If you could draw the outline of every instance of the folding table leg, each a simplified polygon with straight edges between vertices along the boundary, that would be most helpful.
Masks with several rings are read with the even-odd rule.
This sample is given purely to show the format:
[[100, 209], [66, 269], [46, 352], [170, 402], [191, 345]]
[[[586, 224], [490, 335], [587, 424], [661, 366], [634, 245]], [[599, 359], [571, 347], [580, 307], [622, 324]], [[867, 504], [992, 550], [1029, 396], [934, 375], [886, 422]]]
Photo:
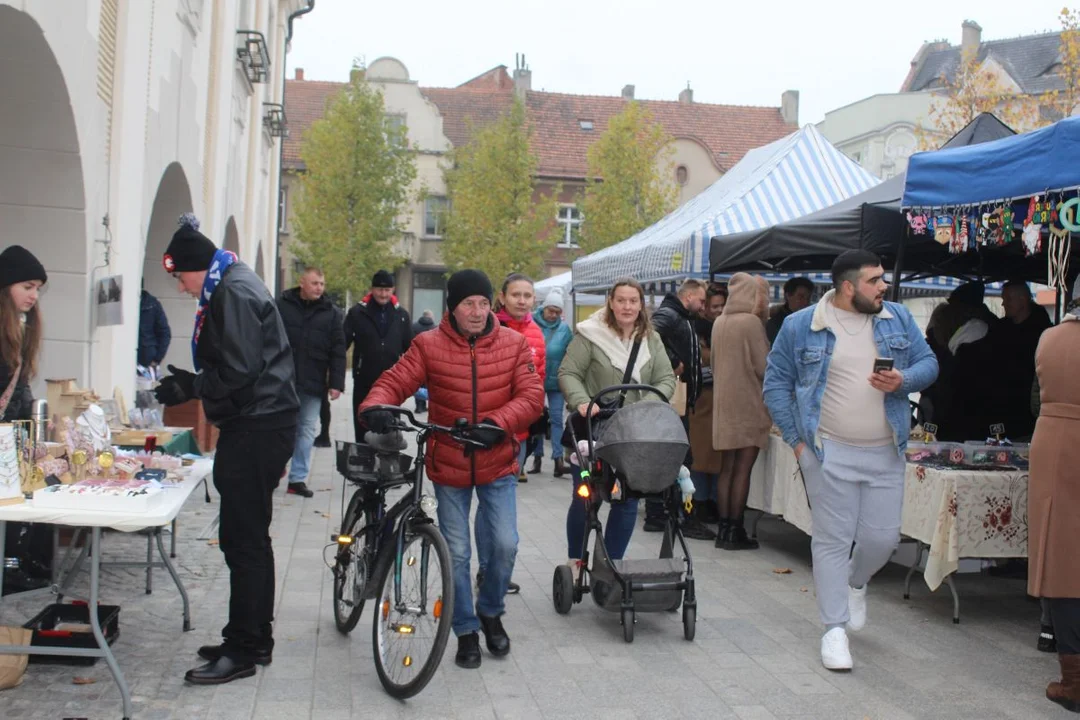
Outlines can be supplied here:
[[960, 620], [960, 602], [957, 589], [954, 584], [953, 578], [953, 574], [945, 576], [944, 581], [948, 586], [952, 595], [953, 601], [953, 620], [954, 624], [959, 624]]
[[153, 550], [153, 540], [152, 535], [159, 531], [155, 527], [147, 536], [146, 561], [146, 566], [145, 570], [146, 576], [146, 580], [145, 593], [148, 595], [152, 593]]
[[924, 547], [924, 544], [920, 541], [916, 540], [916, 555], [914, 560], [906, 575], [905, 580], [903, 598], [906, 599], [910, 599], [910, 593], [911, 579], [921, 561]]
[[124, 720], [129, 720], [132, 716], [132, 705], [130, 693], [125, 679], [100, 626], [100, 621], [97, 610], [99, 603], [99, 589], [101, 527], [92, 527], [91, 542], [92, 547], [90, 572], [91, 576], [89, 606], [89, 613], [91, 628], [99, 648], [103, 651], [105, 660], [121, 693]]
[[184, 586], [173, 564], [166, 553], [163, 540], [162, 540], [160, 528], [156, 528], [154, 534], [162, 561], [175, 583], [180, 593], [183, 604], [183, 631], [187, 632], [193, 629], [191, 625], [190, 616], [190, 607], [188, 595]]
[[175, 517], [171, 524], [170, 552], [170, 558], [175, 559], [176, 555], [176, 529], [177, 525]]

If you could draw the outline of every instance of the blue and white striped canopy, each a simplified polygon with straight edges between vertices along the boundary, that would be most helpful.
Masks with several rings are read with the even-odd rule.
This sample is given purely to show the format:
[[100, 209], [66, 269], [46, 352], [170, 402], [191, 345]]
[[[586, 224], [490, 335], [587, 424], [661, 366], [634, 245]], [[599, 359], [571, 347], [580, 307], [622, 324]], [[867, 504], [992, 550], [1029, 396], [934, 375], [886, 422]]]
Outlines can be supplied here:
[[750, 152], [730, 170], [698, 195], [656, 223], [624, 241], [576, 260], [572, 266], [574, 290], [596, 290], [609, 287], [618, 276], [633, 276], [645, 285], [685, 277], [707, 278], [709, 271], [709, 249], [712, 236], [763, 228], [817, 211], [866, 190], [880, 182], [831, 145], [812, 124], [793, 134]]

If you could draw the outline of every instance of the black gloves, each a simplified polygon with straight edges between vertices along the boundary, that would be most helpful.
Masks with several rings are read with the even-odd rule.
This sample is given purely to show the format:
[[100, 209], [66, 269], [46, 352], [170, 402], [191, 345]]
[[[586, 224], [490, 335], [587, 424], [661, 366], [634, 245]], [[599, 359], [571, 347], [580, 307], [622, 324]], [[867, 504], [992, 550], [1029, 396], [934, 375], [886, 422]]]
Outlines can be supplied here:
[[370, 431], [377, 434], [384, 434], [390, 432], [395, 419], [394, 414], [385, 410], [368, 410], [361, 413], [361, 419]]
[[484, 418], [480, 424], [467, 426], [461, 433], [462, 439], [476, 443], [486, 449], [490, 449], [499, 443], [502, 442], [506, 434], [504, 430], [496, 425], [492, 420]]
[[195, 397], [194, 388], [195, 374], [185, 370], [178, 369], [169, 364], [168, 369], [172, 374], [162, 379], [154, 392], [156, 400], [166, 406], [179, 405]]

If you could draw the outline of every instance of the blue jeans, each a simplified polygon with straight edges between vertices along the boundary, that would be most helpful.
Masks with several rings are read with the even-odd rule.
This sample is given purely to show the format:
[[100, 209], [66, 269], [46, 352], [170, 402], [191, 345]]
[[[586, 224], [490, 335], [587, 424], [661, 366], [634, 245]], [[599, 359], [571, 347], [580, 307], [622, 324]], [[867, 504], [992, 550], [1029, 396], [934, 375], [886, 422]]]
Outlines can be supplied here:
[[693, 499], [695, 504], [702, 502], [716, 500], [717, 483], [718, 477], [716, 474], [712, 474], [696, 471], [691, 471], [691, 478], [695, 486], [695, 491], [693, 495]]
[[319, 429], [322, 396], [318, 396], [299, 393], [300, 404], [296, 436], [288, 477], [288, 483], [295, 483], [304, 482], [309, 475], [310, 458], [315, 438]]
[[[490, 618], [504, 615], [504, 597], [513, 571], [518, 545], [516, 514], [516, 476], [506, 475], [489, 484], [472, 487], [456, 488], [434, 484], [439, 528], [447, 542], [452, 559], [455, 602], [452, 623], [454, 634], [459, 636], [480, 630], [477, 614]], [[478, 500], [476, 524], [477, 550], [479, 558], [486, 567], [483, 582], [478, 589], [478, 597], [474, 611], [470, 567], [471, 553], [469, 518], [474, 489]]]
[[[560, 391], [547, 391], [547, 399], [550, 421], [552, 452], [552, 459], [559, 459], [563, 457], [563, 448], [560, 441], [563, 430], [563, 415], [565, 404], [564, 397]], [[543, 458], [544, 439], [541, 435], [534, 451], [534, 457]]]
[[[478, 571], [482, 576], [486, 569], [488, 553], [488, 545], [487, 538], [477, 529], [475, 531], [475, 541], [478, 559]], [[518, 470], [519, 476], [524, 470], [526, 455], [526, 447], [523, 441], [519, 447], [518, 460], [519, 469]], [[478, 507], [475, 520], [478, 529], [481, 525], [481, 519], [483, 515], [483, 505]]]
[[[630, 541], [636, 520], [639, 504], [637, 498], [618, 502], [610, 503], [609, 513], [604, 530], [605, 547], [611, 559], [622, 559]], [[581, 559], [587, 517], [587, 513], [584, 500], [577, 495], [577, 487], [584, 482], [580, 477], [581, 469], [572, 463], [569, 467], [573, 485], [572, 501], [567, 514], [566, 527], [568, 547], [568, 558]], [[594, 498], [593, 502], [599, 502], [599, 498]]]

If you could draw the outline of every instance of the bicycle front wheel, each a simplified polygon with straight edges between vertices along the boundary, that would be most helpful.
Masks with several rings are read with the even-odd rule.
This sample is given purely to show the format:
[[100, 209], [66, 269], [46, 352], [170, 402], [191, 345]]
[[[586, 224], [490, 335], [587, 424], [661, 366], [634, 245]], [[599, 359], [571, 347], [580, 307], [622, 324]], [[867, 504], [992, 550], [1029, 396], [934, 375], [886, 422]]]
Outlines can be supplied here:
[[361, 532], [364, 525], [363, 513], [359, 497], [354, 495], [342, 524], [342, 534], [350, 539], [349, 544], [340, 546], [333, 572], [333, 604], [335, 623], [338, 631], [344, 634], [350, 633], [357, 625], [364, 606], [365, 588], [369, 574], [370, 550], [367, 546], [367, 533]]
[[[395, 557], [395, 547], [389, 547], [379, 578], [379, 589], [373, 627], [373, 644], [376, 668], [381, 682], [388, 693], [398, 699], [404, 699], [417, 694], [427, 685], [442, 659], [450, 630], [454, 603], [451, 559], [445, 540], [433, 524], [421, 524], [407, 529], [400, 557]], [[400, 595], [395, 590], [395, 577], [400, 571]]]

